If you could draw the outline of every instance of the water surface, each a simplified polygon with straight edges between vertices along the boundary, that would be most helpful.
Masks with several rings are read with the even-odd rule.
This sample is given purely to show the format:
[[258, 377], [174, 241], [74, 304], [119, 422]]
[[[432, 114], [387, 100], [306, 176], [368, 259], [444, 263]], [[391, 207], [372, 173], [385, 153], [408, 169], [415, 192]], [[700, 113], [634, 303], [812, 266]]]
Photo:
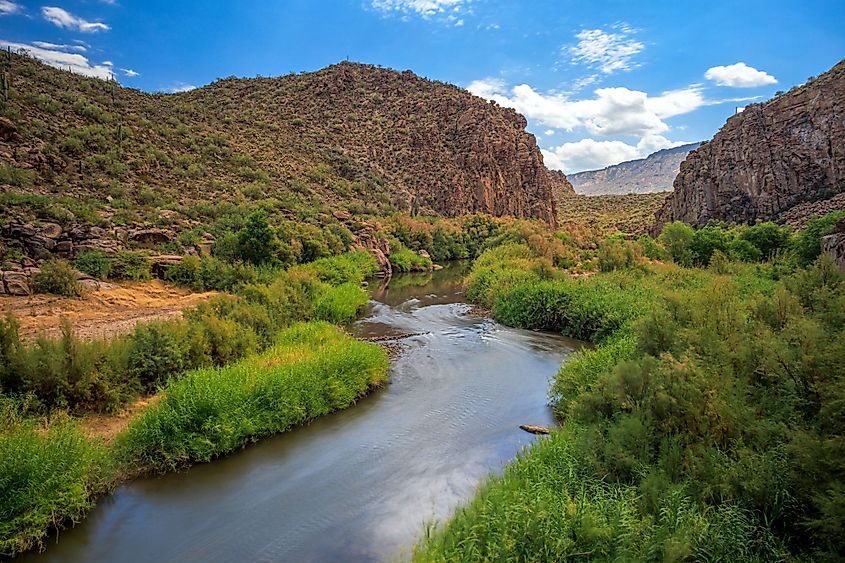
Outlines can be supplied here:
[[400, 341], [405, 352], [391, 363], [391, 383], [345, 411], [319, 419], [308, 426], [259, 442], [223, 459], [175, 474], [132, 482], [102, 500], [82, 524], [61, 534], [60, 541], [32, 560], [43, 561], [367, 561], [392, 560], [409, 551], [429, 520], [448, 517], [457, 505], [470, 499], [484, 477], [499, 470], [535, 437], [518, 429], [520, 423], [552, 425], [552, 414], [546, 403], [549, 380], [566, 356], [581, 344], [555, 335], [508, 328], [469, 312], [460, 285], [464, 267], [455, 264], [437, 273], [394, 277], [388, 284], [373, 282], [369, 315], [351, 328], [360, 336], [416, 334]]

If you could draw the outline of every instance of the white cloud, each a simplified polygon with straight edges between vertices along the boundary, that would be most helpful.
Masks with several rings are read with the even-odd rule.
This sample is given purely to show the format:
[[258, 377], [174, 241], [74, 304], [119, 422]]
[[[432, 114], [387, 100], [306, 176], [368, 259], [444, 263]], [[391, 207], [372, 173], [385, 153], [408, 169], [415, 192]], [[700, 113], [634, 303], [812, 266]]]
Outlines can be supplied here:
[[544, 131], [544, 135], [549, 136], [551, 136], [555, 134], [555, 130], [553, 129], [549, 129]]
[[426, 19], [432, 19], [456, 26], [464, 25], [464, 19], [459, 16], [470, 11], [465, 7], [473, 0], [371, 0], [371, 7], [387, 15], [398, 15], [404, 19], [411, 15], [416, 15]]
[[618, 71], [627, 71], [637, 66], [632, 59], [645, 49], [645, 44], [629, 37], [636, 31], [624, 24], [613, 26], [614, 31], [608, 32], [598, 29], [583, 30], [576, 34], [578, 44], [564, 49], [571, 57], [571, 63], [576, 64], [584, 64], [601, 72], [608, 75]]
[[120, 70], [128, 77], [136, 77], [140, 75], [141, 74], [131, 69], [121, 68]]
[[646, 135], [635, 146], [618, 140], [606, 141], [599, 141], [589, 138], [542, 150], [545, 164], [551, 169], [562, 170], [568, 173], [599, 169], [625, 161], [643, 158], [658, 150], [686, 144], [682, 142], [673, 142], [660, 135]]
[[42, 14], [45, 20], [61, 28], [76, 30], [82, 32], [90, 32], [107, 31], [111, 29], [107, 24], [100, 22], [90, 22], [72, 14], [61, 8], [46, 6], [42, 8]]
[[48, 42], [38, 41], [32, 41], [31, 44], [37, 47], [54, 50], [86, 52], [87, 48], [82, 45], [71, 45], [57, 44]]
[[739, 62], [735, 64], [726, 66], [716, 66], [707, 70], [704, 77], [709, 80], [714, 81], [721, 86], [725, 86], [743, 88], [753, 87], [776, 84], [777, 82], [776, 78], [763, 71], [758, 70], [742, 62]]
[[187, 92], [193, 90], [197, 88], [197, 86], [190, 84], [181, 82], [177, 82], [172, 86], [164, 89], [165, 92], [170, 93], [178, 93]]
[[709, 103], [703, 96], [701, 87], [694, 85], [678, 90], [666, 92], [658, 96], [650, 96], [644, 92], [621, 87], [596, 89], [593, 98], [573, 100], [566, 95], [553, 93], [544, 94], [536, 91], [529, 84], [521, 84], [508, 90], [503, 81], [489, 78], [472, 82], [468, 87], [469, 92], [514, 109], [527, 117], [549, 127], [572, 131], [578, 128], [583, 128], [592, 135], [635, 135], [660, 134], [670, 130], [664, 119], [690, 112]]
[[69, 70], [74, 73], [106, 80], [114, 78], [114, 74], [111, 68], [103, 64], [92, 66], [86, 57], [77, 53], [70, 53], [60, 50], [46, 49], [33, 44], [23, 44], [0, 40], [0, 47], [4, 48], [8, 47], [15, 51], [25, 51], [31, 56], [51, 66], [65, 70]]
[[0, 0], [0, 16], [4, 16], [9, 15], [18, 14], [23, 12], [23, 7], [17, 3], [7, 0]]

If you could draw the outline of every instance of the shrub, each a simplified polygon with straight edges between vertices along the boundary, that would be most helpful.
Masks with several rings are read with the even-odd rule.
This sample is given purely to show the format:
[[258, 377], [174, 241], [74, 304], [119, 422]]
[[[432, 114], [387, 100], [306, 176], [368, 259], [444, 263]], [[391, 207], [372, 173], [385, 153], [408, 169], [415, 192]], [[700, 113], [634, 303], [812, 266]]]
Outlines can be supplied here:
[[689, 226], [679, 221], [675, 221], [664, 226], [659, 237], [659, 241], [666, 249], [673, 261], [680, 265], [687, 266], [692, 265], [694, 257], [692, 250], [692, 245], [695, 235], [695, 231]]
[[788, 248], [792, 232], [791, 228], [787, 227], [781, 227], [771, 222], [761, 222], [743, 229], [740, 236], [754, 246], [760, 252], [762, 259], [769, 259], [777, 252]]
[[169, 378], [185, 369], [186, 343], [184, 324], [172, 322], [160, 322], [160, 323], [138, 324], [132, 336], [128, 356], [128, 365], [129, 371], [147, 391], [153, 391], [160, 384]]
[[368, 301], [367, 293], [356, 283], [346, 283], [336, 287], [329, 288], [323, 296], [317, 302], [314, 308], [316, 318], [334, 323], [344, 323], [354, 319], [361, 309], [365, 306]]
[[93, 498], [110, 487], [113, 479], [112, 463], [104, 448], [99, 443], [87, 439], [67, 417], [56, 416], [46, 428], [37, 426], [36, 420], [27, 416], [25, 405], [19, 404], [8, 398], [0, 396], [0, 553], [11, 557], [29, 550], [43, 547], [49, 529], [78, 523], [93, 504]]
[[618, 240], [611, 239], [606, 241], [600, 246], [598, 255], [599, 265], [599, 270], [603, 272], [608, 272], [620, 269], [627, 269], [636, 266], [638, 260], [642, 253], [642, 249], [637, 243], [632, 241]]
[[145, 411], [141, 418], [133, 423], [119, 445], [124, 456], [135, 463], [160, 471], [177, 468], [193, 462], [211, 460], [260, 437], [287, 430], [323, 414], [347, 407], [371, 387], [383, 383], [387, 373], [387, 355], [377, 346], [353, 340], [326, 322], [295, 325], [280, 335], [275, 346], [263, 354], [228, 367], [199, 370], [169, 384], [161, 401]]
[[241, 258], [256, 265], [267, 263], [273, 260], [277, 247], [277, 241], [275, 235], [269, 226], [265, 215], [260, 212], [255, 212], [248, 217], [246, 225], [238, 233], [238, 250]]
[[821, 217], [816, 217], [810, 220], [804, 228], [793, 238], [793, 249], [800, 266], [806, 266], [812, 263], [821, 253], [821, 239], [832, 232], [838, 220], [845, 217], [845, 210], [842, 210], [829, 213]]
[[51, 259], [42, 263], [39, 272], [33, 275], [32, 280], [32, 284], [33, 290], [37, 293], [50, 293], [70, 297], [79, 297], [82, 293], [82, 286], [77, 280], [77, 274], [75, 269], [66, 260], [58, 259]]
[[432, 267], [432, 263], [430, 258], [424, 257], [398, 243], [391, 244], [391, 252], [389, 258], [392, 268], [398, 272], [429, 271]]
[[133, 251], [120, 251], [110, 259], [111, 278], [122, 280], [142, 281], [151, 279], [152, 275], [152, 264], [149, 258], [145, 253]]
[[73, 264], [77, 269], [97, 279], [104, 280], [108, 278], [111, 271], [111, 262], [108, 255], [104, 252], [99, 250], [92, 250], [81, 253], [74, 259]]

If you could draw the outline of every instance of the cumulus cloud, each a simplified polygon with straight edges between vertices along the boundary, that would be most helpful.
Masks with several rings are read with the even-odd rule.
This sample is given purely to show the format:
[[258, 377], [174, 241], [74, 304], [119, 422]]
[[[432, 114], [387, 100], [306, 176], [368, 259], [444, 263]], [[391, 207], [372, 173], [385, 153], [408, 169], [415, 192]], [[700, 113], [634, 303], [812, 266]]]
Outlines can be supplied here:
[[472, 0], [371, 0], [371, 7], [387, 15], [398, 15], [405, 18], [411, 15], [419, 16], [425, 19], [432, 19], [458, 26], [464, 25], [464, 19], [459, 16], [468, 11], [466, 7]]
[[61, 28], [75, 30], [88, 33], [111, 30], [107, 24], [100, 22], [90, 22], [80, 17], [74, 15], [61, 8], [46, 6], [42, 8], [42, 16], [49, 22]]
[[71, 51], [86, 52], [88, 48], [83, 45], [78, 44], [74, 45], [57, 44], [48, 42], [40, 41], [32, 41], [31, 44], [37, 47], [45, 49], [67, 51]]
[[114, 75], [110, 66], [103, 64], [96, 64], [92, 65], [86, 57], [78, 53], [70, 53], [62, 50], [46, 48], [33, 44], [24, 44], [0, 40], [0, 48], [10, 48], [15, 51], [23, 51], [49, 65], [58, 68], [71, 71], [78, 74], [104, 79], [113, 79]]
[[545, 164], [551, 169], [562, 170], [569, 173], [598, 169], [625, 161], [643, 158], [658, 150], [681, 145], [686, 142], [673, 142], [660, 135], [646, 135], [635, 146], [618, 140], [599, 141], [589, 138], [567, 143], [548, 149], [542, 149]]
[[23, 7], [17, 3], [7, 0], [0, 0], [0, 16], [12, 15], [17, 14], [23, 13]]
[[645, 44], [630, 37], [636, 32], [624, 23], [613, 27], [613, 31], [605, 31], [601, 29], [589, 29], [583, 30], [576, 34], [578, 44], [563, 49], [570, 55], [572, 64], [584, 64], [601, 72], [609, 75], [619, 71], [627, 71], [637, 66], [633, 60], [634, 57], [645, 49]]
[[714, 81], [721, 86], [744, 88], [777, 84], [776, 78], [763, 71], [754, 68], [741, 61], [735, 64], [726, 66], [716, 66], [707, 70], [704, 77], [709, 80]]
[[489, 78], [472, 82], [467, 88], [470, 92], [516, 110], [530, 119], [549, 127], [572, 131], [578, 128], [583, 128], [592, 135], [637, 135], [660, 134], [670, 130], [664, 119], [690, 112], [708, 103], [704, 97], [700, 86], [694, 85], [682, 89], [665, 92], [658, 96], [650, 96], [644, 92], [621, 87], [596, 89], [593, 98], [572, 100], [565, 94], [539, 92], [527, 84], [518, 85], [508, 90], [503, 81]]

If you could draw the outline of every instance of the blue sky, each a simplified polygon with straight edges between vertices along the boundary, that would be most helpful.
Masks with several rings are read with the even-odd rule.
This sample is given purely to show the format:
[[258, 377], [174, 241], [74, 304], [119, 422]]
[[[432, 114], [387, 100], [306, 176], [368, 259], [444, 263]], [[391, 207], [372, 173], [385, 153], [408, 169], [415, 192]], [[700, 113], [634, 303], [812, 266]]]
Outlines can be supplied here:
[[0, 45], [22, 48], [51, 63], [96, 76], [114, 75], [122, 84], [150, 91], [174, 91], [200, 86], [225, 76], [270, 76], [318, 69], [345, 59], [381, 65], [456, 84], [524, 113], [550, 167], [570, 172], [605, 166], [683, 142], [709, 139], [738, 107], [772, 96], [828, 69], [845, 56], [845, 1], [779, 0], [741, 2], [513, 0], [309, 0], [269, 1], [177, 0], [0, 0]]

